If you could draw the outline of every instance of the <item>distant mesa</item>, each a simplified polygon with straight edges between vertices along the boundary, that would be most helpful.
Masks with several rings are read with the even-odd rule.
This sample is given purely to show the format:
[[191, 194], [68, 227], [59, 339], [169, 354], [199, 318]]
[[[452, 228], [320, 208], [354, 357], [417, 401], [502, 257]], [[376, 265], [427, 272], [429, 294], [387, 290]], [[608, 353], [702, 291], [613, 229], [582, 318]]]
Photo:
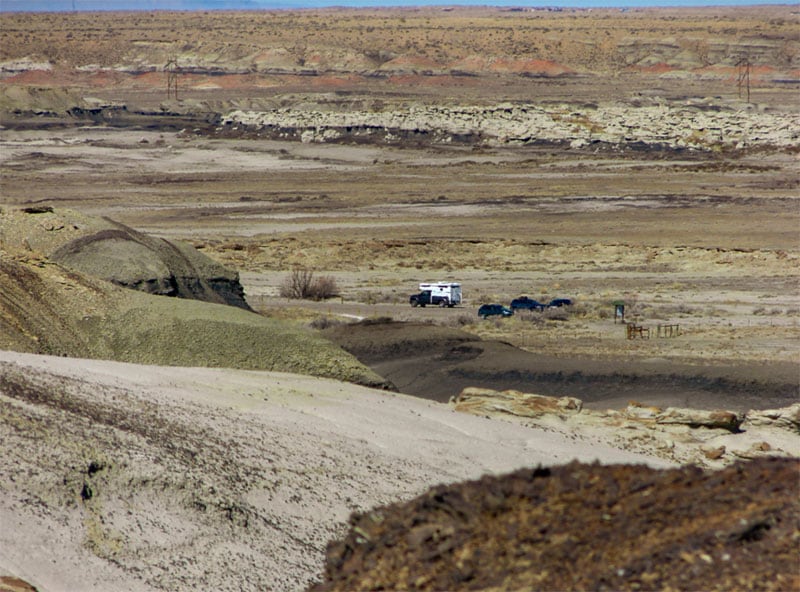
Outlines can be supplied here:
[[553, 77], [575, 75], [576, 71], [566, 66], [551, 60], [533, 59], [525, 59], [502, 57], [477, 56], [473, 55], [449, 64], [450, 71], [476, 75], [485, 73], [522, 75], [527, 76]]

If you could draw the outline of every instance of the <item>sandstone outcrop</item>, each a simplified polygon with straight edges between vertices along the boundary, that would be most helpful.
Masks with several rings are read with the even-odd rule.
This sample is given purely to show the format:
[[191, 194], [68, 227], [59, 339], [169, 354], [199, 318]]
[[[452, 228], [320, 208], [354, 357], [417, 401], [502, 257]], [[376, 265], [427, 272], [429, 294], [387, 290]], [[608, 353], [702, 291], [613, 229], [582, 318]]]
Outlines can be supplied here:
[[680, 463], [692, 463], [709, 467], [720, 467], [742, 459], [750, 459], [773, 455], [777, 456], [800, 457], [800, 431], [798, 427], [800, 403], [783, 409], [752, 411], [743, 414], [722, 410], [712, 410], [651, 407], [632, 402], [622, 411], [598, 411], [585, 408], [580, 400], [572, 397], [549, 397], [510, 390], [501, 391], [479, 388], [466, 388], [450, 402], [455, 410], [480, 415], [507, 419], [558, 431], [569, 431], [587, 438], [610, 439], [622, 449], [639, 450], [649, 449], [659, 456]]
[[352, 109], [328, 110], [287, 107], [260, 111], [234, 110], [221, 117], [219, 132], [224, 134], [244, 130], [279, 139], [300, 140], [304, 142], [374, 142], [390, 144], [410, 141], [439, 144], [511, 145], [553, 143], [579, 148], [591, 145], [634, 148], [711, 150], [761, 147], [792, 149], [800, 146], [800, 114], [789, 111], [761, 111], [749, 105], [712, 106], [701, 101], [693, 103], [654, 100], [644, 104], [609, 103], [594, 105], [561, 104], [555, 105], [504, 103], [488, 106], [467, 105], [457, 106], [416, 105], [409, 107], [388, 107], [381, 111]]
[[24, 580], [12, 576], [0, 576], [0, 592], [35, 592], [38, 590], [33, 586]]
[[530, 418], [539, 417], [550, 414], [563, 418], [581, 413], [582, 409], [582, 403], [579, 399], [571, 397], [553, 397], [524, 393], [517, 391], [497, 391], [489, 389], [469, 388], [463, 390], [453, 403], [457, 411], [469, 412], [479, 415], [486, 412], [493, 413], [501, 413]]
[[753, 426], [766, 426], [784, 429], [800, 434], [800, 403], [796, 403], [783, 409], [754, 410], [747, 413], [745, 417], [744, 427]]

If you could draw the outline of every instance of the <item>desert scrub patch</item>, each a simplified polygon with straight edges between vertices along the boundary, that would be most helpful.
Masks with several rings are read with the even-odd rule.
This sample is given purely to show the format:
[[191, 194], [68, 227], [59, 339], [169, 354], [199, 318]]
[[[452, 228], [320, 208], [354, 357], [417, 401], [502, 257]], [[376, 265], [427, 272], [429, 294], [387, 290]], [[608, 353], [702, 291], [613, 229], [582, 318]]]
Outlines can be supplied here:
[[376, 304], [380, 303], [393, 304], [398, 304], [407, 303], [408, 296], [404, 294], [399, 294], [396, 292], [389, 292], [369, 290], [359, 292], [355, 296], [355, 301], [367, 304]]
[[592, 305], [585, 301], [581, 300], [579, 301], [573, 301], [573, 304], [569, 308], [569, 312], [572, 317], [584, 319], [586, 318], [599, 317], [601, 312], [602, 311], [608, 308], [606, 304], [600, 305], [599, 303]]
[[599, 319], [601, 320], [611, 318], [614, 309], [613, 305], [605, 301], [591, 300], [582, 300], [573, 302], [575, 303], [569, 307], [569, 314], [575, 318], [588, 319]]
[[560, 321], [564, 322], [569, 320], [570, 314], [568, 310], [562, 306], [558, 308], [549, 308], [542, 312], [542, 316], [545, 320], [550, 321]]
[[659, 314], [663, 317], [684, 316], [682, 317], [691, 316], [696, 316], [704, 314], [700, 308], [683, 303], [672, 305], [663, 305], [658, 308]]
[[295, 321], [299, 323], [310, 323], [319, 316], [319, 311], [301, 306], [281, 306], [279, 307], [271, 307], [258, 311], [262, 316], [273, 319], [277, 319], [285, 321]]
[[775, 307], [769, 309], [765, 307], [761, 306], [753, 309], [751, 313], [755, 316], [775, 316], [779, 315], [783, 313], [782, 309]]
[[455, 327], [461, 327], [470, 326], [475, 324], [477, 320], [474, 315], [466, 314], [459, 314], [459, 315], [451, 319], [448, 324]]
[[596, 317], [601, 320], [605, 320], [611, 318], [612, 314], [611, 310], [607, 307], [600, 307], [596, 313]]
[[316, 330], [323, 330], [332, 327], [347, 324], [344, 320], [328, 316], [322, 316], [324, 317], [319, 317], [311, 321], [309, 324], [310, 327]]
[[536, 311], [519, 310], [515, 312], [515, 319], [522, 323], [537, 325], [540, 326], [544, 324], [544, 318], [542, 312]]

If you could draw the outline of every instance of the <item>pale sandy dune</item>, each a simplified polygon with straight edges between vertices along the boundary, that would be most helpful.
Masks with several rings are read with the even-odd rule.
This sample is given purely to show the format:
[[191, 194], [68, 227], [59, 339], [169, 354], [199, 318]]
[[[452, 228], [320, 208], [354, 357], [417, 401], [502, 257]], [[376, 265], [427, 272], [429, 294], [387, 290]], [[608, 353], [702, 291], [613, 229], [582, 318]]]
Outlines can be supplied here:
[[303, 589], [321, 573], [326, 542], [343, 532], [349, 513], [415, 496], [435, 484], [459, 481], [527, 466], [562, 464], [571, 460], [668, 465], [663, 460], [614, 449], [600, 442], [456, 412], [446, 405], [333, 381], [288, 374], [217, 369], [153, 367], [111, 362], [0, 352], [0, 444], [3, 460], [0, 472], [0, 572], [20, 576], [43, 590], [196, 590]]

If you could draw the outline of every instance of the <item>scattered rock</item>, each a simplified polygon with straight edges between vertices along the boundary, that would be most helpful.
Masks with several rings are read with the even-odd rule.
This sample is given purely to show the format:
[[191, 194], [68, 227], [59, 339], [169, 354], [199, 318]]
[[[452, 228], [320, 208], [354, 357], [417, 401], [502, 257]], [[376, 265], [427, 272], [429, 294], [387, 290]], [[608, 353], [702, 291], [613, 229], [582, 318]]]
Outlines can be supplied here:
[[0, 592], [37, 592], [37, 588], [22, 579], [11, 576], [0, 576]]
[[760, 410], [751, 410], [746, 413], [743, 422], [744, 426], [769, 426], [788, 430], [792, 432], [800, 434], [800, 403], [796, 403], [785, 408], [780, 409]]
[[[593, 410], [585, 408], [579, 399], [568, 397], [550, 397], [523, 393], [516, 391], [494, 391], [490, 389], [466, 388], [451, 402], [455, 410], [480, 415], [492, 416], [555, 429], [569, 430], [586, 438], [611, 439], [614, 444], [623, 449], [643, 451], [681, 463], [695, 463], [702, 466], [717, 467], [732, 463], [738, 458], [752, 459], [769, 455], [800, 457], [800, 439], [796, 435], [791, 418], [796, 418], [796, 404], [785, 409], [762, 412], [751, 412], [757, 421], [748, 423], [749, 416], [722, 410], [702, 410], [646, 406], [633, 402], [622, 412]], [[778, 432], [774, 432], [776, 425], [782, 426]]]
[[24, 213], [31, 214], [52, 213], [54, 209], [50, 206], [32, 206], [28, 207], [21, 208]]
[[732, 412], [719, 410], [704, 410], [673, 408], [668, 408], [654, 417], [656, 423], [663, 424], [686, 425], [695, 428], [703, 427], [713, 429], [723, 429], [732, 432], [737, 432], [743, 420], [740, 415]]
[[753, 459], [768, 456], [773, 451], [773, 447], [768, 442], [760, 441], [752, 444], [749, 448], [736, 450], [736, 449], [731, 450], [731, 453], [735, 456], [742, 459]]
[[725, 454], [726, 450], [726, 446], [717, 446], [712, 448], [702, 447], [700, 448], [707, 459], [711, 460], [717, 460], [721, 458]]
[[477, 410], [506, 413], [524, 417], [536, 417], [548, 414], [554, 414], [560, 417], [580, 413], [582, 409], [582, 401], [572, 397], [552, 397], [522, 393], [518, 391], [494, 391], [490, 389], [472, 388], [466, 388], [453, 400], [454, 408], [458, 411], [473, 412]]

